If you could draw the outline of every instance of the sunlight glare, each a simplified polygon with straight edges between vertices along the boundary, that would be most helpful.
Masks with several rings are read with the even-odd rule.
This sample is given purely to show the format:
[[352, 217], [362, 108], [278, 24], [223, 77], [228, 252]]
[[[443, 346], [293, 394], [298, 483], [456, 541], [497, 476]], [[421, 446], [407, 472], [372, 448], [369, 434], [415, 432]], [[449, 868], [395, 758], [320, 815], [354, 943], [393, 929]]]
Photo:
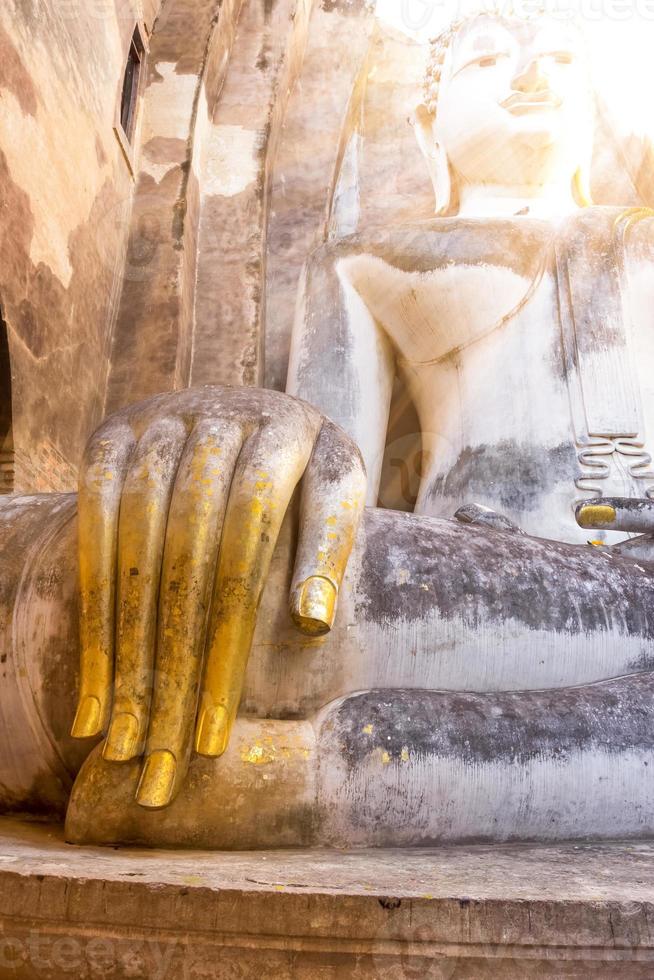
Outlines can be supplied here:
[[[574, 10], [588, 43], [594, 80], [599, 93], [621, 133], [654, 138], [654, 60], [651, 53], [654, 48], [654, 0], [632, 0], [631, 10], [626, 3], [613, 0], [580, 0], [572, 5], [553, 4], [553, 10]], [[436, 35], [455, 17], [473, 10], [488, 9], [492, 4], [483, 0], [376, 0], [376, 15], [382, 22], [422, 43]]]

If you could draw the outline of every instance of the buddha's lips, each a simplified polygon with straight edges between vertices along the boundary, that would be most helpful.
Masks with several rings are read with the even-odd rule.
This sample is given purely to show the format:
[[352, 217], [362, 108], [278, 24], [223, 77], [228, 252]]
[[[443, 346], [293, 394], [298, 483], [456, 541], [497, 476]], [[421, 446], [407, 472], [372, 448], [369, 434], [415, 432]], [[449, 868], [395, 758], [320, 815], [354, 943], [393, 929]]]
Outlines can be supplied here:
[[550, 90], [526, 94], [524, 93], [514, 93], [502, 102], [500, 103], [501, 107], [510, 112], [518, 115], [534, 111], [549, 109], [558, 109], [562, 104], [562, 99]]

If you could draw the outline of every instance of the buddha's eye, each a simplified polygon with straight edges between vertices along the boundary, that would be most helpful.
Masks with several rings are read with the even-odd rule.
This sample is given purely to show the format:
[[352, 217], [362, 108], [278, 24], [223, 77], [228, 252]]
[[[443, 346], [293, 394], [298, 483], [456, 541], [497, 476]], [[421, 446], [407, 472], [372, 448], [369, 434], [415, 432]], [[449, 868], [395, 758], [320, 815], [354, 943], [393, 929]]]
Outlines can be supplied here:
[[574, 56], [570, 52], [562, 51], [553, 52], [552, 56], [555, 63], [559, 64], [568, 65], [572, 64], [574, 60]]
[[477, 62], [478, 66], [482, 68], [492, 67], [497, 65], [499, 56], [495, 55], [490, 55], [480, 58]]
[[453, 73], [452, 77], [456, 77], [460, 73], [467, 70], [478, 68], [484, 69], [496, 66], [500, 61], [509, 57], [508, 52], [501, 51], [479, 56], [465, 63]]

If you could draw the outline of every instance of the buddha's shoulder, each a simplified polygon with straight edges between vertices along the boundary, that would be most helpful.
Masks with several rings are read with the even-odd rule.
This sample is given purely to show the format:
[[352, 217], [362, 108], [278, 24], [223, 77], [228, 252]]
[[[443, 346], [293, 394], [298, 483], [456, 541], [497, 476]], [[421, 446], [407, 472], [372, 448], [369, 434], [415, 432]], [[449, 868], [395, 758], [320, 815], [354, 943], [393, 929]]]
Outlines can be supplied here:
[[577, 235], [623, 238], [631, 237], [644, 239], [654, 237], [654, 209], [642, 207], [591, 206], [582, 208], [565, 218], [552, 221], [522, 216], [504, 218], [436, 217], [422, 221], [371, 228], [330, 242], [327, 247], [335, 255], [345, 255], [366, 251], [394, 260], [406, 257], [418, 261], [423, 257], [443, 257], [453, 261], [469, 261], [477, 256], [505, 255], [507, 251], [539, 249], [553, 240], [560, 240]]
[[654, 252], [654, 210], [644, 207], [622, 207], [592, 206], [581, 210], [562, 223], [558, 236], [559, 240], [571, 250], [581, 247], [587, 252], [591, 249], [604, 252], [607, 248], [623, 250], [630, 254], [641, 252], [649, 258]]
[[331, 260], [345, 260], [365, 256], [405, 271], [427, 272], [443, 266], [462, 265], [490, 265], [508, 267], [519, 273], [528, 274], [541, 264], [546, 253], [555, 242], [563, 252], [576, 248], [575, 244], [594, 245], [601, 250], [610, 245], [647, 258], [654, 257], [654, 209], [592, 206], [580, 210], [562, 220], [550, 221], [522, 216], [506, 218], [434, 218], [424, 221], [369, 229], [328, 243], [324, 248]]
[[428, 272], [441, 267], [457, 265], [475, 266], [486, 265], [510, 267], [517, 272], [529, 273], [540, 263], [554, 233], [552, 223], [531, 218], [485, 219], [451, 217], [439, 218], [408, 224], [397, 224], [390, 227], [374, 228], [329, 243], [324, 249], [333, 261], [350, 261], [365, 256], [407, 272]]

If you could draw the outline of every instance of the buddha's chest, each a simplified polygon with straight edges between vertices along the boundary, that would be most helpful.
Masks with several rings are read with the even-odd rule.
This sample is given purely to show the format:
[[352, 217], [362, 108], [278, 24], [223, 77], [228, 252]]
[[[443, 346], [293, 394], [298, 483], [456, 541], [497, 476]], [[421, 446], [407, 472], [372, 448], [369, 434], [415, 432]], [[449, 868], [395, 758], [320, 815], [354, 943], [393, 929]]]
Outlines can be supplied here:
[[610, 268], [598, 262], [583, 279], [570, 280], [566, 259], [553, 250], [530, 277], [498, 265], [450, 266], [419, 274], [396, 271], [369, 291], [366, 302], [395, 345], [399, 367], [413, 395], [423, 427], [423, 480], [418, 507], [424, 512], [449, 517], [460, 504], [474, 500], [504, 512], [531, 533], [573, 541], [586, 539], [574, 521], [574, 503], [591, 495], [643, 496], [654, 491], [654, 472], [650, 464], [654, 426], [654, 280], [649, 262], [641, 260]]
[[484, 264], [451, 263], [423, 272], [397, 269], [376, 257], [361, 255], [347, 265], [346, 273], [368, 309], [391, 339], [400, 360], [412, 364], [433, 363], [463, 349], [494, 332], [515, 318], [540, 284], [544, 270], [538, 270], [535, 277], [528, 277], [504, 266]]
[[[469, 341], [432, 360], [402, 358], [402, 370], [412, 392], [424, 429], [423, 483], [419, 503], [422, 512], [449, 517], [459, 505], [471, 501], [484, 503], [515, 519], [523, 529], [536, 535], [581, 542], [586, 539], [574, 520], [575, 503], [592, 496], [644, 496], [654, 494], [654, 370], [654, 303], [643, 301], [653, 282], [639, 274], [624, 282], [611, 318], [601, 305], [593, 315], [591, 291], [587, 291], [587, 317], [597, 333], [592, 338], [581, 332], [587, 327], [575, 317], [579, 304], [566, 305], [555, 270], [546, 272], [510, 316], [497, 321], [491, 330], [471, 329]], [[598, 290], [597, 303], [607, 296]]]
[[555, 277], [545, 274], [509, 317], [498, 320], [491, 329], [471, 331], [470, 342], [456, 346], [445, 356], [428, 360], [401, 358], [401, 370], [416, 405], [423, 428], [423, 474], [430, 491], [428, 504], [422, 493], [423, 510], [451, 517], [453, 506], [472, 500], [493, 506], [524, 523], [524, 510], [541, 509], [542, 499], [554, 490], [574, 501], [579, 470], [577, 441], [570, 406], [570, 379], [560, 321]]
[[587, 263], [579, 255], [571, 259], [564, 245], [551, 238], [526, 267], [507, 254], [504, 262], [444, 262], [426, 271], [406, 271], [372, 255], [359, 255], [348, 261], [344, 274], [394, 344], [400, 371], [407, 377], [423, 420], [457, 412], [465, 429], [470, 418], [505, 435], [519, 435], [522, 428], [548, 435], [548, 441], [565, 437], [581, 444], [602, 437], [644, 439], [654, 422], [654, 274], [649, 254], [628, 257], [592, 242]]
[[399, 369], [410, 391], [424, 425], [432, 432], [441, 431], [458, 446], [472, 442], [494, 444], [508, 443], [525, 444], [539, 442], [552, 446], [573, 441], [570, 401], [571, 380], [561, 328], [555, 284], [548, 275], [506, 318], [500, 317], [485, 328], [473, 318], [468, 324], [468, 338], [442, 355], [429, 359], [412, 356], [409, 350], [398, 358]]

